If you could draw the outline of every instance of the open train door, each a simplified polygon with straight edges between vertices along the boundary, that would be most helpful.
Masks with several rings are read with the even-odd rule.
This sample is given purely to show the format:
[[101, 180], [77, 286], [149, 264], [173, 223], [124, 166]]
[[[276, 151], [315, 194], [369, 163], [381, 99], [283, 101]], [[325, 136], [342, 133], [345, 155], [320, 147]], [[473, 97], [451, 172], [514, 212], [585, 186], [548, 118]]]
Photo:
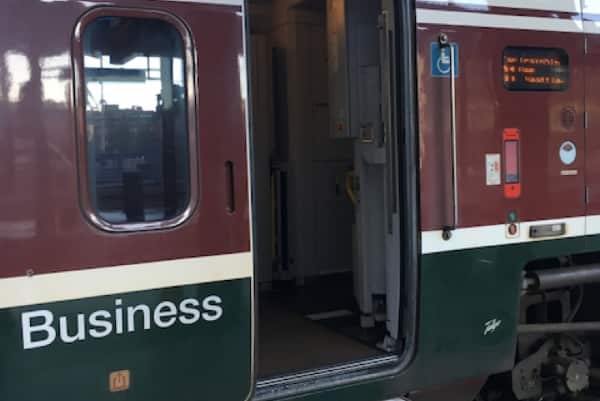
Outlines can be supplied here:
[[400, 293], [402, 269], [400, 258], [400, 220], [398, 163], [399, 159], [399, 139], [397, 123], [396, 54], [395, 1], [387, 0], [366, 2], [361, 0], [328, 0], [329, 89], [331, 134], [336, 139], [353, 139], [354, 158], [352, 192], [352, 200], [355, 212], [353, 286], [363, 328], [371, 328], [381, 321], [386, 321], [386, 336], [379, 346], [387, 351], [398, 351], [400, 324]]
[[[239, 0], [145, 1], [122, 0], [110, 7], [103, 1], [70, 2], [7, 0], [2, 3], [3, 22], [0, 29], [0, 48], [4, 51], [0, 93], [0, 177], [4, 187], [0, 200], [0, 399], [13, 401], [46, 400], [117, 400], [138, 401], [247, 400], [253, 386], [253, 274], [249, 207], [243, 2]], [[51, 22], [52, 29], [40, 28]]]
[[397, 46], [396, 13], [394, 0], [381, 0], [382, 13], [380, 19], [380, 44], [382, 87], [381, 96], [384, 143], [387, 162], [384, 169], [385, 216], [386, 270], [385, 276], [387, 300], [387, 318], [386, 322], [388, 334], [384, 347], [398, 350], [399, 345], [397, 343], [401, 337], [400, 317], [400, 309], [401, 289], [404, 285], [401, 281], [401, 258], [400, 217], [402, 213], [400, 209], [399, 190], [399, 161], [400, 153], [399, 144], [400, 138], [398, 127], [397, 77], [396, 73], [397, 69]]

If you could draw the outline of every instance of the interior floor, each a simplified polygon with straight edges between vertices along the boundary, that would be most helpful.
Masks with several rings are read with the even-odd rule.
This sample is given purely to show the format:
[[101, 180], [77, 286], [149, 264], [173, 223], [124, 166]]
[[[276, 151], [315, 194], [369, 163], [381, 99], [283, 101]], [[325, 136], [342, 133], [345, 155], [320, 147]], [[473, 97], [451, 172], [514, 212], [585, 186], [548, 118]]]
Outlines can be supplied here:
[[381, 340], [385, 334], [385, 326], [381, 325], [367, 329], [360, 327], [360, 316], [355, 305], [352, 293], [351, 276], [346, 274], [337, 274], [312, 280], [301, 287], [286, 285], [271, 291], [261, 293], [259, 301], [259, 377], [264, 378], [293, 373], [385, 355], [377, 346], [377, 342]]

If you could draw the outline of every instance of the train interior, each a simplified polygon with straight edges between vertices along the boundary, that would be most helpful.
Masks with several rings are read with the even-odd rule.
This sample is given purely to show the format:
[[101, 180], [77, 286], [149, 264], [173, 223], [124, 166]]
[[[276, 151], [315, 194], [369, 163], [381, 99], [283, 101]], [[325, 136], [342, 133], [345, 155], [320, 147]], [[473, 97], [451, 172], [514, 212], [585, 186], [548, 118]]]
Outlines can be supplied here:
[[394, 184], [395, 144], [385, 138], [383, 118], [385, 85], [383, 63], [387, 61], [380, 49], [382, 3], [351, 0], [250, 0], [249, 5], [250, 55], [253, 128], [255, 246], [259, 292], [258, 357], [260, 378], [289, 375], [325, 367], [385, 356], [399, 350], [400, 313], [399, 302], [400, 275], [398, 246], [389, 246], [398, 240], [398, 212], [395, 208], [397, 188]]

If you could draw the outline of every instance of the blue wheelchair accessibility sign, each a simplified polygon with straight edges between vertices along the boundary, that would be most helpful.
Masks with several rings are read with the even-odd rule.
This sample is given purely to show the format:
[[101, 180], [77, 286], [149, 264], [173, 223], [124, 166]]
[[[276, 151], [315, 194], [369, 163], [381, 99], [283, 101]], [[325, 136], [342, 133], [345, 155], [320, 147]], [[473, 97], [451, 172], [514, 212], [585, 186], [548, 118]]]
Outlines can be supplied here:
[[[431, 75], [434, 77], [449, 77], [451, 68], [450, 63], [451, 56], [449, 47], [441, 48], [438, 42], [433, 42], [431, 45]], [[454, 76], [459, 77], [459, 46], [455, 43], [451, 43], [454, 53]]]

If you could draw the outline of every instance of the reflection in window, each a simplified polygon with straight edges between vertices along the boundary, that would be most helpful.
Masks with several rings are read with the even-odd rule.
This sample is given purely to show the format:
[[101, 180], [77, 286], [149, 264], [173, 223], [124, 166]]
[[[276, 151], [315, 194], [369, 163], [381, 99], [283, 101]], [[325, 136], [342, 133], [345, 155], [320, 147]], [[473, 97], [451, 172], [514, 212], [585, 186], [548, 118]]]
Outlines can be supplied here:
[[173, 219], [182, 213], [190, 199], [188, 135], [186, 110], [184, 48], [180, 34], [173, 26], [162, 20], [122, 17], [103, 17], [95, 20], [87, 26], [84, 35], [84, 75], [86, 91], [86, 117], [88, 156], [88, 179], [92, 206], [101, 218], [111, 224], [150, 222]]

